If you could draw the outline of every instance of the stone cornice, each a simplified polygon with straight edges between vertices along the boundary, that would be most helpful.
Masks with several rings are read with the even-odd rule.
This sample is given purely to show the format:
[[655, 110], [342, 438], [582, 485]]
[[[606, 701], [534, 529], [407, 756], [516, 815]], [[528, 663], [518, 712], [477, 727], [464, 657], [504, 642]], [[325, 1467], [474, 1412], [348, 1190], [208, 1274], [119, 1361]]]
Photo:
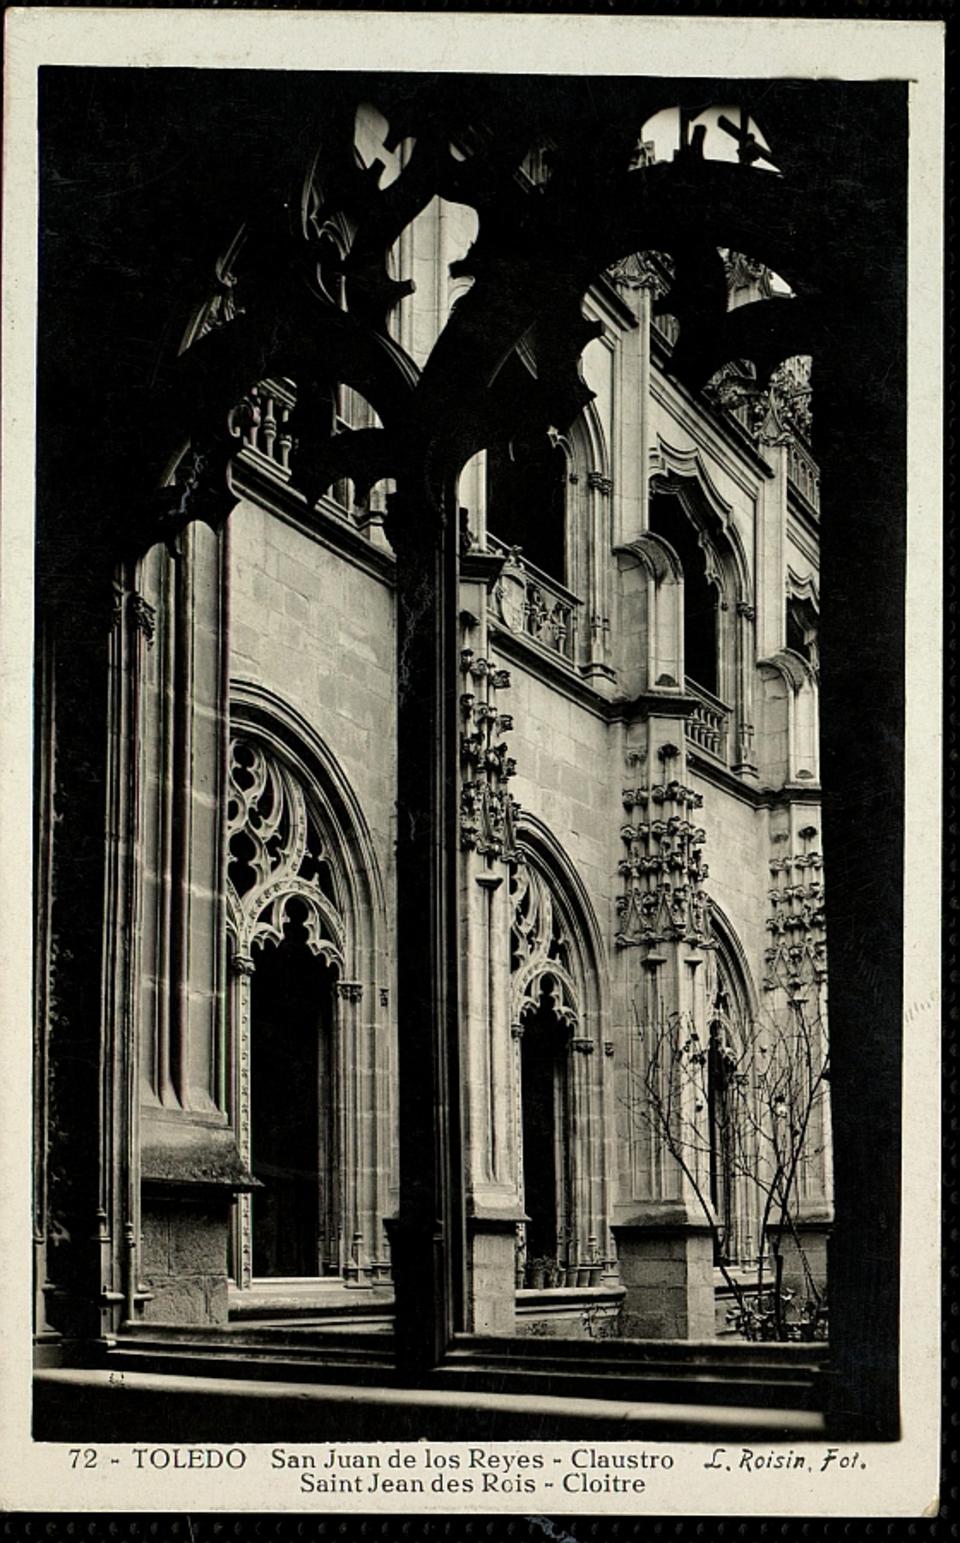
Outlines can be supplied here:
[[821, 790], [818, 781], [807, 784], [788, 783], [776, 788], [766, 785], [761, 786], [741, 780], [734, 772], [714, 761], [700, 755], [688, 744], [687, 751], [687, 763], [691, 773], [713, 786], [756, 808], [771, 808], [776, 806], [808, 803], [819, 807]]
[[588, 292], [587, 299], [592, 302], [597, 310], [605, 309], [616, 322], [627, 331], [636, 329], [639, 323], [630, 308], [621, 297], [612, 281], [603, 274], [595, 279]]
[[600, 718], [607, 719], [614, 704], [605, 699], [594, 687], [582, 678], [576, 668], [558, 655], [554, 655], [525, 634], [511, 631], [490, 615], [489, 622], [491, 646], [536, 677], [546, 682], [568, 698]]
[[687, 718], [693, 713], [697, 705], [697, 698], [685, 694], [649, 691], [628, 699], [620, 698], [608, 703], [608, 716], [613, 721], [643, 719], [654, 717]]

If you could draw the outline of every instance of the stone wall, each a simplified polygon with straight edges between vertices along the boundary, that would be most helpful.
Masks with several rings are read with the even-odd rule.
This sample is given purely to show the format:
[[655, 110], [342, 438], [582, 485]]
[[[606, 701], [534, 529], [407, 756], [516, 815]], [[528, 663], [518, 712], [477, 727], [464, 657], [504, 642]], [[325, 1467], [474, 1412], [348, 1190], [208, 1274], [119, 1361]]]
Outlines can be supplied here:
[[232, 570], [231, 677], [264, 686], [305, 719], [337, 760], [365, 815], [385, 879], [391, 883], [396, 747], [394, 605], [391, 585], [320, 544], [308, 533], [246, 501], [231, 516]]

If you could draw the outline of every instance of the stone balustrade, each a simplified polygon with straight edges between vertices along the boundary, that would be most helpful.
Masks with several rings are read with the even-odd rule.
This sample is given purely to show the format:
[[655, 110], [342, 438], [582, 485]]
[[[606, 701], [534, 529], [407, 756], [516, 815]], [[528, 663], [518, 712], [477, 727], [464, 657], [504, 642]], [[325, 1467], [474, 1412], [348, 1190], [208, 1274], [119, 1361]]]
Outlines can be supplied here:
[[501, 622], [512, 631], [522, 633], [571, 662], [575, 662], [578, 622], [582, 602], [561, 584], [528, 561], [519, 547], [510, 547], [495, 537], [487, 536], [490, 549], [507, 557], [494, 593], [496, 612]]
[[258, 412], [251, 416], [244, 431], [244, 447], [270, 463], [272, 470], [286, 479], [290, 478], [293, 440], [290, 430], [290, 422], [296, 398], [293, 382], [268, 379], [259, 383], [249, 394]]
[[730, 710], [702, 686], [687, 677], [685, 683], [687, 694], [695, 699], [695, 707], [684, 725], [688, 743], [697, 750], [701, 750], [726, 763]]
[[813, 509], [818, 512], [820, 508], [819, 470], [814, 460], [796, 438], [792, 437], [788, 445], [788, 479]]

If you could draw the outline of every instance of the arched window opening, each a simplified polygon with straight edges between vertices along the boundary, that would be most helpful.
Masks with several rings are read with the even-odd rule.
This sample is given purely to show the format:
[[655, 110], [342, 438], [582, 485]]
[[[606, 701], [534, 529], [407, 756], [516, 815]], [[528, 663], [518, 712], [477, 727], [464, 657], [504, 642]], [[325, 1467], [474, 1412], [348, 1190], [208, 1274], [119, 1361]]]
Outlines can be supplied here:
[[252, 1267], [254, 1278], [292, 1278], [336, 1274], [339, 1268], [337, 1199], [339, 1187], [335, 1117], [333, 1037], [334, 972], [328, 962], [309, 952], [303, 920], [297, 917], [294, 903], [283, 941], [256, 949], [256, 965], [251, 979], [250, 1106], [250, 1165], [260, 1186], [251, 1199]]
[[654, 491], [650, 501], [649, 528], [671, 545], [680, 561], [684, 580], [684, 648], [685, 674], [714, 696], [719, 695], [718, 645], [718, 592], [708, 576], [706, 558], [695, 529], [678, 498], [673, 494]]
[[[547, 432], [520, 432], [506, 443], [493, 444], [487, 452], [487, 526], [490, 534], [509, 547], [519, 547], [527, 563], [565, 584], [566, 580], [566, 502], [567, 460], [564, 450]], [[505, 391], [510, 392], [516, 382], [518, 390], [529, 373], [516, 352], [499, 373]], [[532, 384], [527, 377], [527, 395]]]
[[235, 981], [232, 1009], [235, 1075], [232, 1099], [242, 1152], [260, 1186], [238, 1206], [231, 1274], [244, 1287], [259, 1278], [315, 1278], [342, 1270], [340, 1089], [338, 1074], [338, 984], [344, 968], [346, 937], [340, 876], [336, 873], [321, 814], [288, 764], [252, 737], [238, 734], [230, 743], [228, 808], [228, 908]]
[[545, 1284], [544, 1276], [558, 1272], [566, 1258], [569, 1209], [569, 1145], [567, 1137], [567, 1101], [566, 1068], [569, 1041], [551, 1001], [551, 983], [547, 977], [542, 980], [539, 1004], [524, 1025], [521, 1048], [522, 1147], [523, 1203], [526, 1218], [526, 1277], [529, 1284], [539, 1275], [539, 1284]]
[[608, 1218], [602, 1206], [606, 1183], [604, 1145], [591, 1137], [602, 1127], [604, 1061], [592, 1036], [599, 1018], [596, 957], [590, 941], [590, 923], [553, 860], [527, 846], [510, 882], [513, 911], [511, 952], [513, 1033], [517, 1047], [517, 1140], [519, 1151], [519, 1201], [528, 1220], [519, 1228], [517, 1280], [532, 1289], [598, 1282], [602, 1268], [615, 1277], [616, 1265]]

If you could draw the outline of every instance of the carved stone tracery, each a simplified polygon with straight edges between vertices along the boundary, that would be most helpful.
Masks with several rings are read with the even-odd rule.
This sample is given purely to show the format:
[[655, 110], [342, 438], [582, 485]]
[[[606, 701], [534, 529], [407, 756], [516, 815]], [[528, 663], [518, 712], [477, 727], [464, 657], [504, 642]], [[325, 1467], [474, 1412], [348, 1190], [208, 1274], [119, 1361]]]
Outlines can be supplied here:
[[568, 924], [550, 889], [536, 869], [527, 862], [516, 868], [511, 881], [513, 970], [512, 979], [512, 1018], [515, 1036], [521, 1033], [526, 1020], [539, 1010], [544, 994], [558, 1023], [568, 1030], [574, 1030], [580, 1019], [579, 995], [574, 977], [573, 945]]
[[230, 917], [237, 955], [250, 958], [254, 947], [280, 943], [291, 920], [290, 902], [298, 901], [308, 949], [339, 969], [343, 965], [345, 933], [322, 833], [309, 810], [303, 789], [288, 768], [251, 740], [238, 737], [231, 741], [229, 761], [229, 792], [227, 816], [229, 861], [227, 886]]

